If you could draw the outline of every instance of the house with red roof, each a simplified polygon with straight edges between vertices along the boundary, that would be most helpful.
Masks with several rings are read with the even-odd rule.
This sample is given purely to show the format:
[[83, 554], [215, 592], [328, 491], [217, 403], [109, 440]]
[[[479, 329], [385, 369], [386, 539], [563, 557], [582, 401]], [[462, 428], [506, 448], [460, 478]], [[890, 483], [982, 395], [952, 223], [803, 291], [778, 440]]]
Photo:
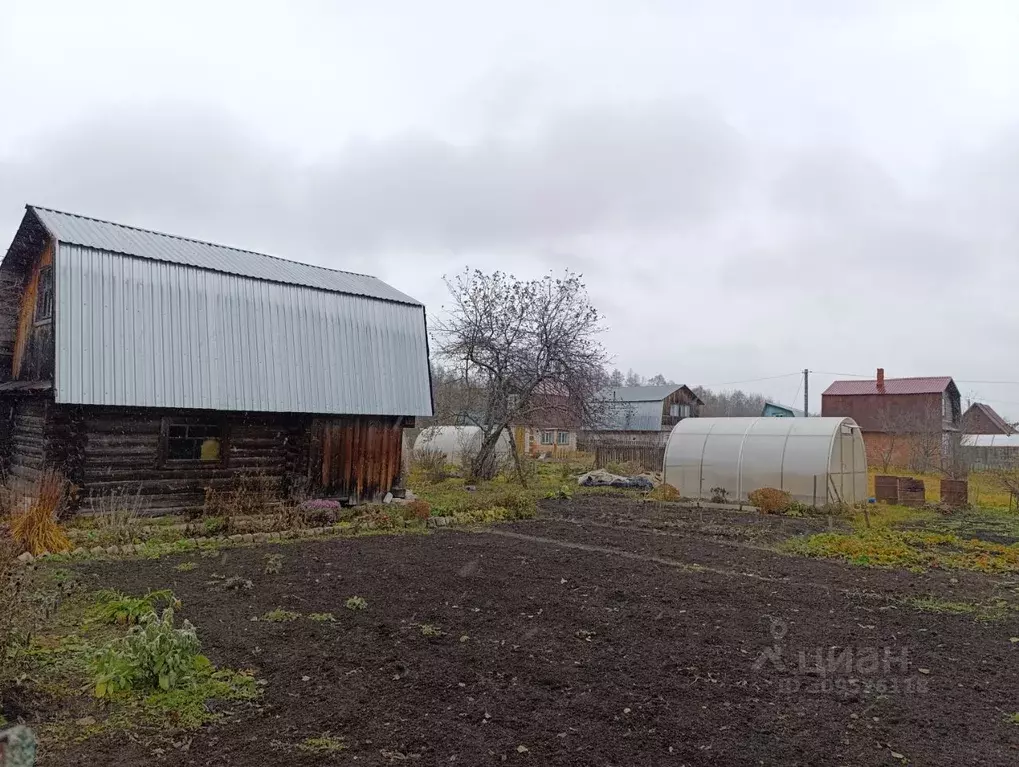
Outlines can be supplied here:
[[972, 404], [962, 416], [963, 431], [965, 434], [1008, 435], [1016, 434], [1017, 430], [991, 407], [984, 403], [977, 402]]
[[930, 471], [942, 467], [956, 455], [961, 433], [962, 416], [959, 390], [951, 377], [928, 377], [886, 378], [880, 367], [874, 380], [836, 380], [822, 394], [822, 416], [852, 417], [860, 427], [867, 451], [868, 463], [884, 470], [894, 466], [919, 471]]

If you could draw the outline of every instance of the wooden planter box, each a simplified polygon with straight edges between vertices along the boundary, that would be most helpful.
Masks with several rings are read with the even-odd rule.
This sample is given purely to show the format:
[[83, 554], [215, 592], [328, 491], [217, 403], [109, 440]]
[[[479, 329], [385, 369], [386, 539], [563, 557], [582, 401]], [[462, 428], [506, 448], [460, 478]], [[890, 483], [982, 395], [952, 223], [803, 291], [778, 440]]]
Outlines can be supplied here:
[[899, 496], [898, 484], [899, 478], [895, 476], [885, 475], [877, 475], [875, 478], [875, 499], [879, 502], [884, 502], [897, 505]]
[[923, 481], [912, 478], [903, 477], [899, 478], [898, 489], [899, 503], [904, 506], [915, 507], [923, 506], [925, 502], [925, 486]]
[[962, 508], [968, 506], [968, 480], [956, 480], [942, 479], [940, 483], [940, 496], [942, 503], [952, 508]]

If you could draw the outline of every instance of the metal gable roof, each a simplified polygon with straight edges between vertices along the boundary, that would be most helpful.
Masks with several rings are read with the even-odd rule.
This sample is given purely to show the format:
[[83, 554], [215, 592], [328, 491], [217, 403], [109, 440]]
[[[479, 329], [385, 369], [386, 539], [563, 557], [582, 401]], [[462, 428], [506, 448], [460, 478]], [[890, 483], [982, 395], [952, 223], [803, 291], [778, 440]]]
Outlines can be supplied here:
[[681, 385], [666, 385], [662, 386], [640, 386], [608, 388], [599, 393], [599, 399], [624, 402], [662, 402], [674, 392], [684, 387]]
[[[910, 378], [886, 378], [884, 384], [884, 394], [895, 395], [924, 394], [932, 394], [941, 393], [953, 385], [952, 377], [914, 377]], [[876, 395], [883, 393], [878, 389], [876, 380], [836, 380], [821, 394], [839, 396]]]
[[52, 236], [61, 242], [104, 251], [285, 284], [298, 285], [326, 291], [355, 295], [420, 306], [419, 302], [375, 277], [300, 263], [258, 253], [128, 226], [37, 206], [27, 206]]

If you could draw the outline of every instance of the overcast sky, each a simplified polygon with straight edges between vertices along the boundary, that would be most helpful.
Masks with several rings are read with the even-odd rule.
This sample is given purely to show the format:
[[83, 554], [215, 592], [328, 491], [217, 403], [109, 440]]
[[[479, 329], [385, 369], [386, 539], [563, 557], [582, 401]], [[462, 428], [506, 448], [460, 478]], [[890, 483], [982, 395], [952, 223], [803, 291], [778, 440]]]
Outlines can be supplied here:
[[1019, 370], [1019, 301], [1019, 64], [1019, 4], [1012, 0], [674, 0], [459, 2], [228, 1], [155, 3], [0, 0], [0, 239], [9, 242], [28, 202], [379, 276], [439, 312], [446, 297], [442, 278], [467, 266], [530, 277], [565, 268], [582, 272], [609, 329], [604, 340], [619, 367], [711, 386], [768, 378], [739, 385], [791, 404], [803, 402], [797, 370], [810, 367], [814, 409], [833, 373], [955, 376], [962, 391], [1019, 420], [1019, 382]]

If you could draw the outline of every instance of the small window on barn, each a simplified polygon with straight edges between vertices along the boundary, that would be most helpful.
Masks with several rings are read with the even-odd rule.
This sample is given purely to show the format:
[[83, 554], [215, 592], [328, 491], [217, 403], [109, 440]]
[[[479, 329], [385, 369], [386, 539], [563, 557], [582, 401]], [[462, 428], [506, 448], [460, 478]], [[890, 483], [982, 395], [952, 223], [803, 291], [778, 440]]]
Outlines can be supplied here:
[[40, 269], [38, 280], [38, 286], [35, 313], [35, 321], [37, 322], [52, 320], [54, 299], [52, 266], [45, 266]]
[[551, 431], [542, 431], [541, 436], [541, 445], [550, 445], [554, 444], [554, 440], [555, 432]]
[[559, 431], [557, 434], [557, 443], [560, 445], [569, 445], [569, 432], [563, 431]]
[[684, 404], [679, 406], [679, 417], [686, 418], [690, 417], [691, 411], [689, 404]]
[[679, 417], [680, 413], [680, 404], [670, 404], [670, 417]]
[[165, 419], [163, 431], [164, 437], [164, 453], [166, 461], [187, 461], [217, 463], [222, 460], [223, 436], [222, 424], [212, 421], [206, 421], [201, 419], [169, 417]]

